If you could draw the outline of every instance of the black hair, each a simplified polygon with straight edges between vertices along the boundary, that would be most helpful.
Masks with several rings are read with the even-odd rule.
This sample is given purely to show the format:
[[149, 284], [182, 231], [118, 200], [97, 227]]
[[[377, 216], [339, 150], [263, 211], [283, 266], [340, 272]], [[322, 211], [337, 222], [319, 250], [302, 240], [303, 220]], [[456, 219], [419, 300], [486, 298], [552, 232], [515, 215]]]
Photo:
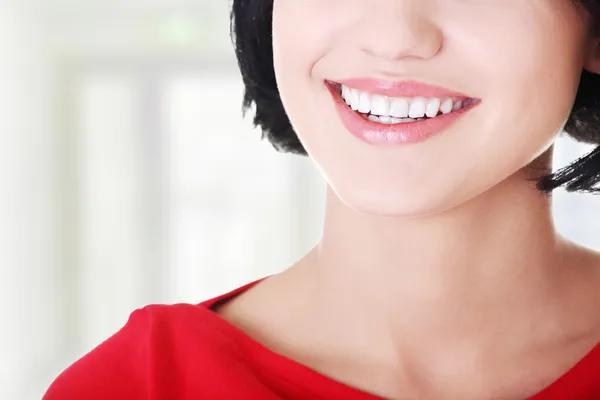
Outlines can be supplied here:
[[[251, 107], [255, 106], [253, 124], [262, 129], [262, 138], [267, 138], [278, 151], [307, 156], [307, 153], [291, 125], [278, 92], [273, 62], [272, 29], [273, 0], [233, 0], [231, 12], [231, 35], [245, 88], [242, 105], [242, 109], [244, 116]], [[600, 75], [582, 69], [581, 79], [572, 110], [564, 129], [567, 134], [579, 142], [599, 145], [593, 151], [554, 173], [548, 173], [535, 179], [537, 189], [545, 195], [550, 196], [554, 189], [562, 187], [568, 192], [581, 192], [599, 194], [600, 188], [593, 187], [600, 182]], [[573, 0], [582, 12], [582, 16], [587, 20], [594, 34], [600, 35], [600, 0]]]

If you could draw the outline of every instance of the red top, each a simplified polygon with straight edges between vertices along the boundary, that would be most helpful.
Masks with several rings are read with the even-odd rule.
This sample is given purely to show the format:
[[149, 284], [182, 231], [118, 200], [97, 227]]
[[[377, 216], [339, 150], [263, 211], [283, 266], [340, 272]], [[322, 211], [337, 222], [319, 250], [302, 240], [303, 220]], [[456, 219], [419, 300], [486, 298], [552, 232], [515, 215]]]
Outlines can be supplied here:
[[[230, 399], [241, 400], [383, 400], [378, 397], [340, 383], [270, 350], [211, 310], [212, 306], [230, 299], [257, 283], [253, 282], [197, 305], [184, 304], [172, 305], [153, 305], [134, 311], [123, 328], [63, 372], [51, 385], [42, 400], [135, 400], [139, 399], [166, 400]], [[529, 400], [600, 400], [600, 343], [565, 374]]]

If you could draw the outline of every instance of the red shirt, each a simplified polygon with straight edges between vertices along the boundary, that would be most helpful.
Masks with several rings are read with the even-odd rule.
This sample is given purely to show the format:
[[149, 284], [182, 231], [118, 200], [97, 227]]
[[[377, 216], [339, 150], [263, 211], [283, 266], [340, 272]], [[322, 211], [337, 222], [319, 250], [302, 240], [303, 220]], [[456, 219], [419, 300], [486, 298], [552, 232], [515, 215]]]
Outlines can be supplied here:
[[[383, 400], [378, 397], [345, 385], [316, 372], [294, 361], [277, 354], [257, 342], [211, 310], [216, 303], [227, 301], [257, 282], [253, 282], [200, 304], [153, 305], [134, 311], [123, 328], [63, 372], [49, 388], [43, 400], [140, 400], [175, 400], [232, 399], [239, 400]], [[600, 343], [560, 378], [530, 399], [535, 400], [600, 400]]]

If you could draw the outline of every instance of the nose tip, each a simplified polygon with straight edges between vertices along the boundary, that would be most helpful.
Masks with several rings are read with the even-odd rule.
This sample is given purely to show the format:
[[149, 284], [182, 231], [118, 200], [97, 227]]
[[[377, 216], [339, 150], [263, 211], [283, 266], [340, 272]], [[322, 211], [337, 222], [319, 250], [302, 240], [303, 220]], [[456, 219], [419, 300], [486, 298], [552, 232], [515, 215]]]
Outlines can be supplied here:
[[393, 16], [394, 13], [380, 13], [370, 16], [361, 33], [362, 50], [372, 56], [392, 61], [396, 61], [406, 58], [414, 58], [427, 59], [436, 55], [440, 50], [443, 44], [443, 33], [432, 21], [428, 20], [427, 16], [414, 10], [410, 11], [404, 9], [402, 13], [395, 13], [399, 16]]
[[367, 45], [363, 47], [364, 51], [373, 56], [386, 59], [391, 61], [395, 61], [407, 58], [414, 58], [427, 59], [436, 55], [440, 50], [442, 41], [441, 36], [433, 33], [423, 34], [417, 34], [414, 32], [405, 32], [401, 35], [380, 35]]

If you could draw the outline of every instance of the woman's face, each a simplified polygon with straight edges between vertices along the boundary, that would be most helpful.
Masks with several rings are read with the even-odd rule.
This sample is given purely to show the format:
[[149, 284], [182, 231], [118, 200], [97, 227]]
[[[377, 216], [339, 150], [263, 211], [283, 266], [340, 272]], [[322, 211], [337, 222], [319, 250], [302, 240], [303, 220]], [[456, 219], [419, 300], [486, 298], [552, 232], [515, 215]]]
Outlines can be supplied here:
[[[573, 104], [581, 73], [592, 47], [581, 12], [568, 0], [274, 0], [273, 27], [274, 62], [279, 91], [291, 122], [304, 146], [340, 199], [355, 210], [382, 215], [413, 216], [440, 212], [462, 203], [513, 176], [549, 149], [566, 122]], [[382, 107], [401, 116], [408, 112], [419, 116], [419, 109], [430, 104], [437, 117], [402, 127], [371, 121], [365, 126], [341, 112], [337, 85], [325, 85], [342, 81], [368, 94], [355, 93], [356, 99], [364, 98], [360, 111], [373, 114]], [[449, 95], [419, 86], [403, 85], [408, 81], [433, 85], [477, 100], [458, 117], [436, 110], [436, 94], [442, 104]], [[401, 144], [377, 144], [357, 138], [352, 132], [367, 134], [407, 139], [407, 134], [438, 133], [425, 139]], [[435, 125], [430, 123], [441, 116], [453, 122]]]

